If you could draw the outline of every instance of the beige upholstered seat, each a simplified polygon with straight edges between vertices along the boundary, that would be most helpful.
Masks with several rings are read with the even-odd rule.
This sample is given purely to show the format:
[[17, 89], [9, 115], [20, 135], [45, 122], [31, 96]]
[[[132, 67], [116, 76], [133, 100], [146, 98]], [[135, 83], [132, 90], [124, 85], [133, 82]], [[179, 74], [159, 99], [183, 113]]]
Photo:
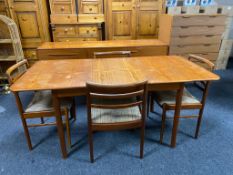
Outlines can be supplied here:
[[91, 111], [92, 117], [92, 122], [95, 123], [110, 123], [127, 122], [139, 120], [141, 119], [141, 115], [140, 110], [138, 106], [133, 107], [120, 109], [108, 109], [92, 108], [92, 113]]
[[[160, 105], [167, 104], [171, 105], [176, 104], [176, 91], [163, 91], [155, 93], [155, 96], [158, 101], [158, 102]], [[184, 90], [182, 100], [182, 104], [196, 104], [201, 102], [193, 96], [185, 87]]]
[[[33, 112], [48, 111], [52, 111], [53, 109], [52, 99], [52, 95], [50, 90], [46, 90], [44, 91], [39, 91], [35, 92], [33, 97], [30, 103], [27, 107], [25, 111], [26, 112]], [[72, 101], [64, 100], [62, 100], [61, 103], [61, 108], [66, 108], [70, 109], [72, 105]]]

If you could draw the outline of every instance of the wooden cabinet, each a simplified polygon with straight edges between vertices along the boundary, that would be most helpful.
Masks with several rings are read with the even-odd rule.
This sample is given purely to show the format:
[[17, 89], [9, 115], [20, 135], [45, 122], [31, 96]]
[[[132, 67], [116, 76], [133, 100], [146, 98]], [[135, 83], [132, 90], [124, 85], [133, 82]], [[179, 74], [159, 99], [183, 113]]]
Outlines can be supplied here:
[[37, 50], [37, 55], [39, 59], [66, 59], [89, 58], [93, 58], [94, 56], [94, 52], [104, 52], [109, 51], [107, 52], [116, 51], [131, 51], [133, 57], [134, 56], [148, 56], [163, 55], [167, 55], [168, 51], [168, 45], [158, 40], [110, 40], [108, 41], [97, 41], [87, 42], [89, 41], [81, 42], [55, 43], [50, 42], [46, 43], [45, 43], [40, 47]]
[[10, 11], [11, 17], [17, 24], [20, 31], [21, 41], [22, 39], [23, 48], [35, 48], [39, 46], [42, 42], [49, 41], [50, 39], [49, 33], [48, 16], [47, 11], [46, 0], [26, 0], [28, 1], [22, 0], [8, 0], [8, 3]]
[[[49, 41], [50, 41], [49, 24], [48, 11], [47, 0], [0, 0], [0, 14], [6, 15], [13, 19], [17, 25], [19, 32], [23, 48], [26, 54], [31, 56], [27, 58], [30, 59], [35, 59], [35, 57], [32, 51], [34, 48], [34, 52], [35, 54], [35, 49], [44, 42]], [[59, 1], [67, 1], [65, 0], [56, 0]], [[27, 54], [30, 53], [32, 54]]]
[[161, 14], [163, 1], [161, 0], [106, 0], [106, 18], [107, 22], [106, 26], [107, 36], [108, 39], [131, 39], [152, 38], [156, 38], [158, 35], [158, 26], [159, 14]]
[[170, 55], [180, 55], [186, 57], [190, 54], [196, 54], [204, 57], [215, 63], [220, 49], [221, 37], [225, 29], [225, 24], [226, 16], [222, 15], [171, 15], [163, 14], [160, 19], [159, 38], [160, 40], [165, 42], [170, 45], [169, 52]]
[[53, 35], [53, 40], [57, 42], [70, 41], [91, 41], [102, 40], [102, 28], [101, 23], [104, 22], [103, 5], [103, 0], [50, 0], [51, 18], [52, 31]]

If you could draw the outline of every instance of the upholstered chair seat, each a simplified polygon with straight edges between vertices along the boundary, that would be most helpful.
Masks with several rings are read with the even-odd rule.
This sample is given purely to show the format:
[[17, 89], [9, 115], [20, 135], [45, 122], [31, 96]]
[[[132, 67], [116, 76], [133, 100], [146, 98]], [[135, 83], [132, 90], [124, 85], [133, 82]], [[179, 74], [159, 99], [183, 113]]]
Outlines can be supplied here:
[[[35, 92], [33, 97], [31, 101], [27, 107], [25, 111], [26, 112], [31, 112], [48, 111], [52, 111], [53, 109], [52, 98], [52, 94], [50, 90], [45, 90], [43, 91], [39, 91]], [[72, 105], [72, 101], [66, 100], [62, 100], [61, 103], [61, 108], [63, 109], [65, 108], [70, 109]]]
[[141, 115], [140, 110], [138, 106], [133, 107], [121, 109], [108, 109], [92, 108], [92, 122], [95, 123], [112, 123], [127, 122], [139, 120], [141, 119]]
[[[162, 106], [164, 104], [175, 105], [176, 103], [176, 91], [160, 91], [162, 92], [157, 92], [154, 94], [156, 99], [157, 99], [159, 104]], [[200, 104], [200, 101], [195, 97], [185, 88], [184, 88], [182, 100], [182, 104]]]

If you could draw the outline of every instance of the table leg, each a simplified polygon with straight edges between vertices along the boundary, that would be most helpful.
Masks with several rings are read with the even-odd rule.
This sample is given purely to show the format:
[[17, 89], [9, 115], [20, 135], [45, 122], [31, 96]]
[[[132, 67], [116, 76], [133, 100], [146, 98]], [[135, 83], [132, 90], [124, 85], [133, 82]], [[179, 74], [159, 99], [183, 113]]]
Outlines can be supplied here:
[[67, 158], [67, 154], [66, 145], [64, 133], [62, 121], [62, 118], [60, 108], [60, 101], [58, 97], [54, 94], [53, 95], [53, 103], [56, 117], [56, 121], [58, 132], [59, 139], [60, 141], [60, 145], [62, 153], [62, 155], [64, 159]]
[[176, 139], [177, 133], [179, 122], [180, 113], [182, 100], [184, 85], [185, 84], [181, 84], [180, 87], [177, 92], [176, 97], [176, 106], [174, 114], [173, 127], [172, 132], [171, 143], [171, 147], [173, 147], [173, 149], [176, 145]]

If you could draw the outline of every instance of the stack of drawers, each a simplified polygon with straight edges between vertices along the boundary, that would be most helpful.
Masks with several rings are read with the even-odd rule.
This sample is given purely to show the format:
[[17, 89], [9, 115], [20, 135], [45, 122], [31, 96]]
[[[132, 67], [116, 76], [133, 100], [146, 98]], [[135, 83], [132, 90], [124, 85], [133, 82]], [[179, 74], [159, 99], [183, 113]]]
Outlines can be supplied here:
[[186, 57], [190, 54], [194, 54], [199, 55], [206, 58], [214, 63], [215, 63], [218, 57], [221, 41], [221, 37], [225, 29], [225, 24], [226, 16], [222, 15], [200, 15], [202, 14], [194, 15], [172, 15], [162, 14], [160, 20], [160, 26], [159, 39], [169, 44], [170, 45], [169, 52], [170, 55], [180, 55]]
[[104, 22], [103, 7], [103, 0], [50, 0], [51, 18], [52, 29], [53, 35], [53, 40], [58, 42], [63, 41], [80, 41], [101, 40], [102, 38], [101, 23]]

